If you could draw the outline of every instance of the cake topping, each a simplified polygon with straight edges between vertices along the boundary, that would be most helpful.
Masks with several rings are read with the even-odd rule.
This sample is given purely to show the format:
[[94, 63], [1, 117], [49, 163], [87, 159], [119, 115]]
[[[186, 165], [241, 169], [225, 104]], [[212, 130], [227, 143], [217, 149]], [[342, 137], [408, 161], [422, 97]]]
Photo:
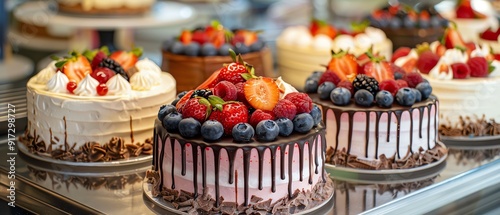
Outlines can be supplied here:
[[36, 83], [45, 85], [55, 74], [56, 72], [55, 61], [52, 61], [49, 65], [40, 71], [36, 76]]
[[150, 90], [154, 82], [153, 77], [147, 73], [143, 72], [138, 72], [131, 76], [130, 82], [131, 88], [134, 90], [141, 91], [145, 91]]
[[108, 88], [108, 94], [111, 95], [128, 95], [132, 89], [130, 84], [120, 75], [115, 75], [109, 79], [106, 83], [106, 84]]
[[97, 86], [99, 86], [99, 82], [95, 79], [90, 76], [90, 74], [88, 74], [78, 83], [78, 87], [74, 90], [74, 94], [76, 95], [83, 96], [97, 96]]
[[393, 4], [389, 6], [382, 9], [374, 10], [367, 19], [369, 20], [371, 25], [378, 28], [388, 28], [397, 29], [402, 28], [411, 29], [420, 28], [418, 29], [437, 28], [447, 26], [448, 21], [441, 16], [434, 8], [433, 4], [420, 4], [419, 10], [416, 10], [411, 7], [407, 5], [401, 4]]
[[55, 57], [53, 57], [54, 60], [58, 60], [58, 62], [54, 65], [58, 68], [61, 69], [63, 73], [67, 76], [70, 81], [74, 81], [78, 84], [86, 75], [91, 73], [92, 69], [90, 64], [87, 58], [83, 55], [74, 51], [70, 53], [70, 56], [62, 58], [62, 59]]
[[472, 0], [458, 0], [457, 3], [455, 13], [456, 11], [456, 16], [457, 18], [472, 19], [483, 19], [487, 18], [486, 15], [483, 14], [472, 8], [471, 1]]
[[46, 86], [49, 91], [57, 93], [65, 93], [69, 91], [66, 89], [66, 85], [67, 85], [69, 81], [67, 77], [63, 73], [59, 72], [56, 73], [56, 74], [52, 76], [52, 78], [48, 81]]

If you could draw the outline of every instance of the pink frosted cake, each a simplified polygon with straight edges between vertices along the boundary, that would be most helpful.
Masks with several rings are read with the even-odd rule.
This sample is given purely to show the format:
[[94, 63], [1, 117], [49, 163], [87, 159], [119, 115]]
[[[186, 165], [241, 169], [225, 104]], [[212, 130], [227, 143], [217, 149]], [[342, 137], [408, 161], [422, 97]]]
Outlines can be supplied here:
[[317, 208], [321, 203], [330, 199], [333, 192], [332, 181], [324, 171], [325, 131], [321, 124], [320, 109], [312, 105], [312, 101], [307, 94], [298, 92], [286, 82], [265, 77], [258, 77], [253, 74], [253, 68], [247, 64], [241, 61], [227, 65], [218, 71], [196, 90], [181, 94], [180, 100], [174, 102], [176, 106], [168, 105], [161, 109], [155, 124], [153, 164], [154, 169], [147, 174], [152, 185], [151, 192], [153, 196], [161, 196], [177, 210], [191, 214], [204, 213], [239, 214], [244, 213], [297, 213]]
[[416, 72], [408, 73], [384, 60], [369, 53], [364, 57], [356, 59], [348, 54], [336, 53], [328, 65], [327, 71], [322, 73], [315, 73], [307, 79], [305, 88], [315, 102], [322, 107], [322, 115], [326, 125], [327, 153], [326, 161], [337, 166], [366, 169], [404, 169], [427, 164], [438, 160], [445, 153], [437, 143], [438, 109], [438, 102], [435, 96], [431, 95], [432, 89], [428, 83]]

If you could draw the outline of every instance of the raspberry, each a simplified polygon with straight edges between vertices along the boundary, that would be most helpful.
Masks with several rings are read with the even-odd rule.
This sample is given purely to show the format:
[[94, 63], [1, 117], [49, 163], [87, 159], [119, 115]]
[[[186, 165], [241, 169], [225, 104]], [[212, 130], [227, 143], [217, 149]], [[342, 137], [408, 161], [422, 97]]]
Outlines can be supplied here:
[[273, 113], [269, 111], [265, 111], [258, 109], [254, 111], [250, 118], [249, 123], [251, 125], [254, 127], [261, 121], [266, 120], [274, 120], [275, 117], [274, 117]]
[[465, 79], [469, 77], [471, 72], [469, 67], [464, 63], [455, 63], [451, 65], [451, 66], [453, 73], [453, 78], [456, 79]]
[[473, 57], [468, 60], [467, 64], [469, 67], [471, 72], [470, 76], [473, 77], [486, 77], [489, 75], [489, 71], [488, 67], [489, 67], [487, 60], [483, 57]]
[[278, 118], [287, 118], [291, 120], [295, 117], [297, 110], [296, 106], [290, 101], [285, 99], [283, 99], [279, 101], [273, 110], [273, 112], [277, 119]]
[[404, 80], [400, 79], [401, 80], [396, 80], [397, 85], [398, 83], [399, 88], [401, 88], [408, 87], [408, 83]]
[[244, 92], [244, 90], [245, 82], [241, 82], [236, 84], [235, 85], [237, 92], [237, 100], [246, 104], [247, 103], [246, 98]]
[[336, 86], [338, 87], [342, 87], [348, 89], [351, 93], [351, 95], [354, 95], [354, 89], [351, 82], [350, 82], [346, 80], [342, 81]]
[[237, 99], [237, 89], [235, 86], [235, 85], [228, 81], [221, 81], [215, 85], [213, 94], [221, 98], [225, 101], [232, 101]]
[[392, 80], [384, 80], [379, 84], [380, 90], [385, 90], [391, 93], [393, 97], [394, 96], [395, 96], [397, 92], [400, 88], [400, 87], [397, 82], [398, 81]]
[[415, 88], [418, 84], [422, 82], [423, 80], [422, 76], [417, 72], [412, 72], [407, 74], [406, 74], [403, 79], [407, 82], [409, 88]]
[[325, 71], [321, 76], [318, 82], [318, 86], [325, 82], [329, 81], [330, 82], [334, 83], [336, 85], [341, 81], [339, 77], [334, 73], [330, 71]]
[[297, 114], [304, 113], [309, 113], [312, 109], [313, 107], [312, 100], [307, 94], [303, 93], [295, 92], [293, 92], [286, 95], [285, 98], [286, 99], [290, 101], [296, 106], [297, 110]]

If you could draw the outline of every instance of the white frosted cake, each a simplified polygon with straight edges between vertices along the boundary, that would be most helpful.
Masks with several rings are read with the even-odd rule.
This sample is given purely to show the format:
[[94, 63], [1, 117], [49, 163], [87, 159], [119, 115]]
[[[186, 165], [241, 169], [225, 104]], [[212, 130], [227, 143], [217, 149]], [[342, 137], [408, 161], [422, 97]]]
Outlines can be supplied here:
[[303, 26], [297, 26], [286, 28], [277, 40], [277, 55], [279, 72], [283, 79], [298, 89], [304, 88], [304, 80], [314, 71], [323, 71], [325, 63], [329, 61], [332, 55], [331, 50], [337, 52], [341, 50], [347, 50], [354, 55], [358, 56], [366, 52], [372, 47], [374, 53], [378, 53], [388, 59], [391, 58], [393, 48], [392, 43], [386, 36], [382, 30], [376, 28], [368, 27], [362, 32], [355, 34], [337, 34], [333, 37], [322, 34], [313, 35], [307, 27]]
[[[118, 65], [112, 58], [118, 59], [115, 54], [103, 57], [102, 62], [92, 61], [93, 70], [84, 55], [75, 54], [75, 56], [52, 63], [27, 82], [27, 92], [28, 126], [25, 137], [27, 145], [33, 153], [50, 156], [56, 159], [72, 161], [104, 161], [128, 158], [130, 156], [137, 156], [143, 153], [153, 153], [150, 146], [154, 119], [160, 106], [174, 100], [176, 95], [175, 86], [175, 81], [171, 75], [162, 72], [156, 64], [147, 59], [122, 62], [121, 72], [115, 74], [115, 70], [108, 69], [109, 65], [102, 65], [106, 62], [113, 61], [113, 67]], [[131, 62], [133, 67], [123, 73], [126, 64]], [[64, 60], [68, 61], [62, 67], [58, 68], [54, 65], [60, 65]]]

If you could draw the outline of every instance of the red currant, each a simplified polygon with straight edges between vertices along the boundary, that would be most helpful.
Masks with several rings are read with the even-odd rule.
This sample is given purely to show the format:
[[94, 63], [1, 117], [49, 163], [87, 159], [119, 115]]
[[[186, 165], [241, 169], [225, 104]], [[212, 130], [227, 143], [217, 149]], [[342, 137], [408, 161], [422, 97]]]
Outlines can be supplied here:
[[97, 94], [101, 96], [103, 96], [107, 94], [108, 92], [108, 88], [106, 84], [102, 83], [100, 84], [96, 87]]
[[74, 81], [70, 81], [69, 83], [68, 81], [66, 88], [70, 93], [74, 94], [74, 91], [77, 87], [78, 86], [76, 82]]

